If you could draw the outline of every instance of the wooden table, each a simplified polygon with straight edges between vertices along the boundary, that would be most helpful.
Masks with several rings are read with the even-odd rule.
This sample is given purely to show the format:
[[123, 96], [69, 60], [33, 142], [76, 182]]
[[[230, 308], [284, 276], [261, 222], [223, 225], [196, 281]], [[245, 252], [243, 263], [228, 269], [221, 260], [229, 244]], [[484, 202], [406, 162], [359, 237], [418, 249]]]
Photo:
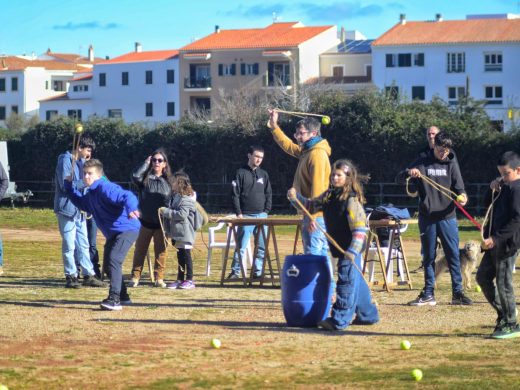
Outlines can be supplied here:
[[[367, 238], [367, 243], [364, 256], [363, 275], [367, 270], [367, 263], [375, 260], [369, 260], [368, 256], [372, 243], [375, 243], [376, 252], [378, 257], [375, 261], [379, 262], [383, 278], [383, 286], [388, 292], [391, 286], [406, 285], [412, 290], [412, 284], [407, 262], [403, 243], [401, 235], [401, 229], [404, 225], [417, 224], [418, 219], [411, 219], [401, 220], [399, 223], [393, 220], [387, 219], [369, 221], [369, 232]], [[389, 228], [390, 232], [386, 259], [383, 255], [379, 238], [374, 230], [378, 228]], [[401, 269], [401, 281], [393, 282], [393, 262], [394, 259], [398, 262], [402, 261], [407, 279], [404, 279]], [[378, 281], [369, 279], [369, 284], [374, 285], [380, 284]], [[398, 258], [394, 258], [397, 253]], [[397, 269], [399, 264], [397, 263]]]
[[[280, 253], [276, 236], [275, 227], [280, 226], [296, 226], [296, 229], [292, 254], [296, 254], [298, 239], [301, 231], [302, 217], [290, 217], [288, 218], [221, 218], [216, 221], [229, 224], [231, 234], [228, 235], [224, 255], [221, 278], [221, 284], [232, 282], [241, 282], [246, 286], [252, 286], [253, 282], [258, 282], [262, 287], [265, 281], [270, 281], [274, 287], [276, 282], [279, 282], [281, 268]], [[233, 258], [234, 251], [231, 244], [231, 240], [232, 234], [238, 249], [239, 243], [237, 233], [238, 227], [252, 225], [256, 227], [254, 238], [253, 264], [249, 276], [245, 272], [240, 251], [237, 249], [238, 258], [241, 270], [241, 279], [226, 279], [226, 271], [228, 260]], [[258, 240], [260, 236], [264, 239], [265, 249], [263, 265], [260, 278], [253, 278], [253, 274], [255, 270], [254, 264], [254, 260], [258, 251]], [[271, 258], [271, 246], [275, 256]], [[266, 265], [268, 270], [268, 277], [266, 277]]]

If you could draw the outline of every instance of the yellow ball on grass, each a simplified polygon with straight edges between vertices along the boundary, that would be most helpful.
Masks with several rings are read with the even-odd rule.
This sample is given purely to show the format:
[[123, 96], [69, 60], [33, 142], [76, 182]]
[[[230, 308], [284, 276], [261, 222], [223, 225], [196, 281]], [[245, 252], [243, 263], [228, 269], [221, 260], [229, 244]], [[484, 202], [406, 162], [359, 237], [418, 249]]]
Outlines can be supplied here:
[[414, 369], [411, 371], [411, 375], [414, 380], [415, 378], [415, 381], [419, 381], [423, 378], [423, 374], [422, 370], [418, 369]]
[[215, 338], [211, 340], [211, 346], [216, 349], [220, 349], [221, 345], [221, 341], [219, 339]]
[[407, 340], [402, 340], [400, 343], [400, 348], [403, 350], [409, 350], [411, 347], [411, 342]]

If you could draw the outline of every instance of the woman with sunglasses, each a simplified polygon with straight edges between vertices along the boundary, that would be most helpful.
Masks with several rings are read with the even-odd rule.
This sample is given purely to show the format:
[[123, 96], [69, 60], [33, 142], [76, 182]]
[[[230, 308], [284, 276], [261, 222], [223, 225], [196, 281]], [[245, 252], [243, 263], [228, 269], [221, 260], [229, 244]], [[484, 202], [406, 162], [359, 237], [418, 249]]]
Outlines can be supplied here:
[[164, 280], [166, 253], [166, 249], [165, 242], [158, 215], [158, 209], [162, 207], [168, 207], [172, 192], [172, 175], [169, 163], [164, 150], [161, 148], [155, 151], [133, 172], [132, 179], [139, 189], [139, 203], [141, 227], [135, 245], [132, 272], [132, 280], [130, 286], [134, 287], [138, 286], [146, 255], [152, 238], [154, 241], [154, 246], [155, 258], [154, 265], [155, 287], [166, 287]]

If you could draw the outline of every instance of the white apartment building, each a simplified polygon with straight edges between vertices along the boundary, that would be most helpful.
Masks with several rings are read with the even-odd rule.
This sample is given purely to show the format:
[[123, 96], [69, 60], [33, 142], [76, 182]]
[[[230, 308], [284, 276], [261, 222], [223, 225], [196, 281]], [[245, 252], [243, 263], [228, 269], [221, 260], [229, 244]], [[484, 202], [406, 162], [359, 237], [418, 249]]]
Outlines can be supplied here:
[[39, 117], [41, 121], [50, 120], [54, 117], [59, 115], [71, 117], [75, 118], [80, 121], [93, 115], [92, 94], [92, 71], [76, 73], [74, 78], [70, 80], [67, 94], [66, 92], [47, 99], [40, 100], [40, 104]]
[[127, 122], [141, 122], [150, 126], [179, 119], [179, 77], [178, 50], [142, 51], [140, 44], [136, 43], [135, 51], [95, 64], [92, 71], [87, 73], [78, 73], [70, 83], [67, 93], [41, 101], [40, 120], [49, 120], [55, 115], [63, 115], [76, 118], [80, 120], [86, 120], [91, 116], [114, 118], [120, 118]]
[[91, 82], [92, 112], [98, 116], [113, 118], [121, 118], [126, 122], [144, 122], [151, 125], [157, 123], [179, 120], [179, 67], [178, 50], [143, 51], [137, 42], [135, 51], [95, 65]]
[[520, 79], [517, 74], [520, 67], [520, 20], [517, 15], [471, 15], [465, 20], [445, 21], [438, 13], [434, 21], [408, 22], [403, 14], [398, 23], [372, 43], [373, 81], [378, 88], [419, 100], [430, 101], [435, 95], [451, 104], [456, 104], [459, 98], [468, 95], [485, 103], [485, 109], [498, 128], [508, 129], [513, 121], [520, 121]]
[[38, 116], [39, 104], [39, 100], [44, 99], [61, 94], [67, 89], [69, 81], [73, 78], [74, 73], [85, 68], [78, 64], [51, 60], [31, 60], [14, 56], [4, 56], [0, 58], [0, 126], [5, 126], [5, 120], [13, 113], [23, 115], [27, 118], [34, 116]]

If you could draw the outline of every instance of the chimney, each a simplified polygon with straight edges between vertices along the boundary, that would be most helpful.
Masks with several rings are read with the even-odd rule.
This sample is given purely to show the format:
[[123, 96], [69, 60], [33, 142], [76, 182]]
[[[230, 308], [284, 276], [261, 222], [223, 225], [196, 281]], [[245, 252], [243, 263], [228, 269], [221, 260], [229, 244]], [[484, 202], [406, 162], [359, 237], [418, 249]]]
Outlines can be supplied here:
[[109, 60], [110, 58], [107, 54], [105, 57], [105, 60]]
[[220, 33], [220, 29], [219, 25], [215, 25], [215, 33]]
[[138, 53], [142, 52], [142, 47], [141, 43], [137, 42], [135, 42], [135, 52]]
[[435, 16], [436, 23], [437, 22], [442, 22], [443, 20], [442, 14], [438, 13]]
[[88, 61], [90, 62], [94, 62], [94, 50], [92, 45], [90, 45], [88, 49]]
[[399, 20], [401, 25], [405, 25], [406, 23], [406, 14], [400, 14]]
[[341, 42], [345, 42], [346, 38], [346, 33], [344, 28], [342, 25], [340, 32], [340, 40]]

